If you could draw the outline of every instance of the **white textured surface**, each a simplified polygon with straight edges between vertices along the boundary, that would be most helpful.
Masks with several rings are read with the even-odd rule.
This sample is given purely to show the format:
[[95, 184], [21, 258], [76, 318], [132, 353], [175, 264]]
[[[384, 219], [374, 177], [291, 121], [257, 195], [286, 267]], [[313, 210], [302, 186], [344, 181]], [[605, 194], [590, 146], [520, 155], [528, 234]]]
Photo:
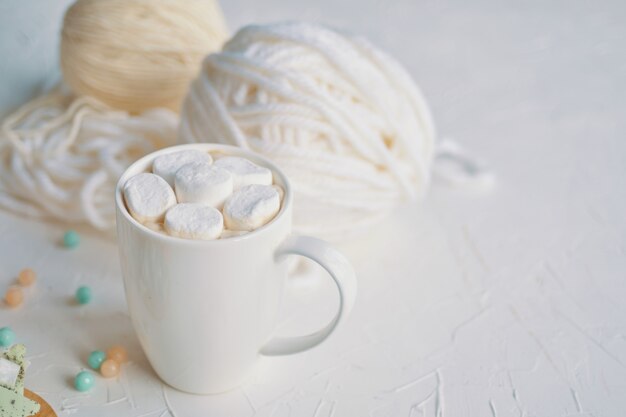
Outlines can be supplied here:
[[[33, 222], [0, 213], [0, 283], [7, 285], [24, 265], [39, 271], [39, 284], [27, 292], [26, 303], [19, 311], [0, 309], [0, 325], [12, 325], [20, 341], [27, 343], [32, 364], [26, 384], [49, 401], [62, 416], [163, 416], [233, 416], [456, 416], [622, 417], [626, 408], [626, 185], [626, 48], [626, 7], [619, 1], [462, 2], [362, 1], [300, 3], [281, 0], [250, 2], [226, 1], [225, 11], [232, 28], [248, 22], [298, 18], [325, 21], [363, 33], [399, 57], [418, 80], [432, 103], [441, 134], [452, 136], [484, 156], [500, 175], [497, 191], [485, 196], [435, 187], [423, 205], [406, 207], [360, 240], [342, 247], [357, 269], [360, 291], [353, 314], [342, 331], [316, 350], [290, 357], [263, 359], [255, 377], [241, 389], [215, 397], [188, 396], [161, 385], [141, 354], [126, 314], [115, 245], [86, 234], [79, 249], [69, 252], [57, 246], [64, 227]], [[312, 290], [302, 278], [289, 294], [283, 330], [291, 334], [320, 326], [332, 315], [334, 298], [330, 286]], [[132, 359], [119, 380], [99, 380], [91, 394], [79, 394], [70, 387], [71, 378], [84, 364], [88, 351], [121, 342], [128, 345]], [[71, 295], [80, 283], [93, 286], [95, 301], [84, 308], [71, 305]], [[2, 37], [15, 35], [2, 25]]]
[[72, 0], [29, 0], [25, 1], [17, 0], [1, 0], [0, 5], [0, 52], [2, 56], [0, 60], [0, 117], [4, 117], [12, 109], [18, 106], [30, 98], [34, 97], [51, 88], [60, 78], [59, 60], [57, 50], [60, 39], [59, 35], [65, 7], [71, 4]]

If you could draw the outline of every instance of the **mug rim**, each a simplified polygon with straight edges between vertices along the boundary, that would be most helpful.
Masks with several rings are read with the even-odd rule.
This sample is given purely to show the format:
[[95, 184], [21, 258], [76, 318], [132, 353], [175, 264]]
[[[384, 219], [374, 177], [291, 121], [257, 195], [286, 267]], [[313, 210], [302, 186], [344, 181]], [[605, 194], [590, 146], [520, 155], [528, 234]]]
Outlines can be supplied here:
[[[250, 150], [230, 145], [211, 143], [195, 143], [191, 144], [178, 144], [160, 149], [143, 156], [127, 167], [117, 182], [115, 190], [115, 200], [116, 210], [134, 227], [142, 233], [153, 238], [185, 244], [194, 245], [213, 245], [218, 244], [223, 245], [229, 242], [234, 243], [252, 239], [265, 234], [269, 230], [280, 220], [291, 207], [293, 198], [290, 184], [285, 174], [273, 163], [264, 157]], [[280, 210], [269, 223], [239, 236], [234, 236], [224, 239], [216, 239], [208, 240], [183, 238], [169, 235], [165, 233], [152, 230], [135, 219], [126, 208], [123, 195], [123, 187], [129, 177], [145, 171], [147, 167], [156, 157], [166, 154], [176, 152], [182, 150], [199, 150], [209, 152], [222, 150], [229, 153], [233, 156], [240, 156], [248, 159], [271, 170], [273, 174], [278, 176], [284, 192]], [[144, 167], [140, 172], [139, 167]]]

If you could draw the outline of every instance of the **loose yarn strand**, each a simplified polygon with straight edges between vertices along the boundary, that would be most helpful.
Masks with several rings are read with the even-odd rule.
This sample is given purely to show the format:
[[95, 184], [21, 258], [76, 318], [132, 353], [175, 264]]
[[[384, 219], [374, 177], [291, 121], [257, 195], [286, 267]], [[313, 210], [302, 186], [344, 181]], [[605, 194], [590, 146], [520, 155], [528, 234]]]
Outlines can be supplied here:
[[27, 104], [5, 119], [0, 130], [0, 207], [36, 218], [53, 218], [68, 222], [87, 222], [99, 229], [110, 229], [114, 224], [113, 201], [112, 197], [115, 183], [124, 168], [139, 156], [174, 142], [177, 116], [169, 110], [161, 109], [134, 116], [112, 109], [92, 98], [86, 97], [77, 98], [66, 92], [56, 90], [41, 98]]

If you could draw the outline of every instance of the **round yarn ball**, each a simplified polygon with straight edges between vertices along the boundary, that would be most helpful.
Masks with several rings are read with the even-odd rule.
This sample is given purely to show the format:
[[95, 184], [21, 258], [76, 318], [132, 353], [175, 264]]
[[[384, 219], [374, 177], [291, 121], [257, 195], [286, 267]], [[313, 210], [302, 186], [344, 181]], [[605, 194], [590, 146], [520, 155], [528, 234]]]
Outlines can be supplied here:
[[197, 79], [193, 83], [183, 105], [178, 142], [217, 142], [231, 144], [254, 150], [274, 161], [288, 176], [295, 192], [294, 228], [297, 232], [311, 234], [337, 241], [365, 229], [401, 203], [415, 199], [425, 192], [429, 182], [435, 144], [435, 132], [429, 108], [419, 89], [405, 69], [394, 59], [364, 39], [314, 24], [292, 22], [279, 24], [246, 26], [225, 44], [222, 51], [208, 56]]
[[114, 108], [136, 113], [155, 107], [164, 107], [177, 110], [191, 80], [197, 73], [203, 57], [208, 53], [219, 49], [228, 35], [222, 12], [216, 0], [77, 0], [66, 12], [62, 31], [61, 46], [61, 65], [65, 82], [77, 93], [93, 97]]

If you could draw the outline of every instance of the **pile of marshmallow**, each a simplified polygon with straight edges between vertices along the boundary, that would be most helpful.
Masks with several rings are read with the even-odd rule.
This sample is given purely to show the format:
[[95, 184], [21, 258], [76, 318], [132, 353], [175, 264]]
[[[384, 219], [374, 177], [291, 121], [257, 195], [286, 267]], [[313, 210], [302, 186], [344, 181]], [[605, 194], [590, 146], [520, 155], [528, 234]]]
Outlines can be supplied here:
[[149, 228], [177, 237], [192, 239], [210, 240], [240, 235], [254, 230], [266, 224], [274, 218], [280, 209], [283, 194], [282, 187], [273, 184], [273, 175], [270, 169], [260, 166], [245, 158], [204, 152], [196, 150], [184, 150], [159, 156], [154, 160], [151, 173], [140, 173], [130, 178], [124, 185], [123, 192], [126, 206], [132, 217]]

